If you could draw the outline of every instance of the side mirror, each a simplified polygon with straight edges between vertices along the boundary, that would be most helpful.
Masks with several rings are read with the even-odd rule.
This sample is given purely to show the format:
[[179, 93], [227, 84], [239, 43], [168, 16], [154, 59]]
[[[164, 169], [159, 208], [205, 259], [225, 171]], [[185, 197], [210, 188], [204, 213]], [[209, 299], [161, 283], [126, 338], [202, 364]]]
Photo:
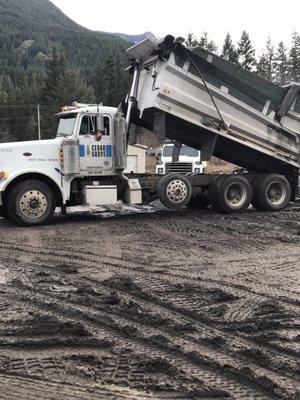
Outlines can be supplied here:
[[102, 114], [99, 114], [97, 117], [97, 124], [96, 131], [99, 131], [104, 132], [104, 119]]

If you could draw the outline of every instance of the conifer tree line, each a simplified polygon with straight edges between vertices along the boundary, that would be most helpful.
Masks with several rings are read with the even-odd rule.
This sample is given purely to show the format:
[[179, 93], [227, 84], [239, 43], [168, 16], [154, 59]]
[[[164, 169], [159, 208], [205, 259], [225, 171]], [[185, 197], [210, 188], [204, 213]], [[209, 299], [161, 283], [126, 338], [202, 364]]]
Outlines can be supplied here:
[[55, 116], [63, 105], [70, 105], [75, 101], [83, 103], [100, 103], [111, 106], [118, 106], [124, 97], [128, 88], [129, 76], [125, 69], [127, 64], [124, 54], [116, 52], [110, 55], [100, 64], [95, 67], [94, 75], [84, 76], [81, 71], [70, 64], [62, 52], [54, 47], [51, 59], [48, 63], [44, 79], [39, 78], [27, 79], [18, 84], [7, 74], [0, 74], [0, 142], [20, 140], [29, 140], [37, 138], [37, 105], [40, 105], [41, 129], [43, 138], [49, 138], [55, 135], [57, 123]]
[[[291, 42], [287, 45], [280, 41], [276, 47], [269, 37], [262, 54], [257, 57], [257, 52], [252, 43], [249, 34], [245, 31], [243, 31], [239, 40], [235, 45], [229, 32], [227, 33], [221, 50], [219, 54], [221, 57], [238, 65], [247, 70], [254, 72], [263, 78], [282, 86], [287, 84], [292, 81], [300, 81], [300, 36], [297, 32], [293, 32], [291, 36]], [[200, 46], [214, 53], [218, 54], [217, 47], [213, 40], [209, 39], [207, 32], [204, 32], [200, 39], [196, 39], [193, 33], [189, 33], [185, 44], [189, 47], [195, 47]]]
[[[60, 107], [75, 101], [86, 103], [100, 103], [111, 106], [117, 106], [127, 93], [130, 77], [124, 70], [128, 63], [123, 52], [114, 50], [107, 56], [87, 74], [85, 70], [74, 67], [59, 47], [54, 47], [50, 58], [45, 63], [45, 69], [37, 73], [28, 73], [17, 77], [12, 68], [12, 74], [0, 72], [0, 142], [7, 141], [37, 139], [37, 105], [40, 104], [42, 138], [54, 137], [57, 123], [53, 115], [58, 112]], [[248, 33], [244, 30], [239, 41], [234, 43], [229, 32], [225, 37], [224, 44], [219, 52], [213, 39], [212, 41], [206, 32], [198, 39], [191, 33], [187, 36], [186, 45], [192, 47], [200, 46], [240, 66], [245, 69], [256, 73], [260, 76], [279, 85], [285, 85], [292, 81], [300, 81], [300, 35], [294, 31], [291, 37], [291, 42], [287, 45], [281, 42], [275, 47], [271, 39], [267, 41], [264, 52], [258, 57]]]

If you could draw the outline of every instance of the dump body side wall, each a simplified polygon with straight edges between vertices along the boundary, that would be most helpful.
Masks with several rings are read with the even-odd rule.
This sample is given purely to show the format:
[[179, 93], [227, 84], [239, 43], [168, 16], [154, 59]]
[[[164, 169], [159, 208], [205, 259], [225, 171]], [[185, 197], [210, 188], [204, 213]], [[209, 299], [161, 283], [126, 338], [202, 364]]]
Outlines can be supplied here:
[[229, 126], [228, 130], [222, 129], [220, 119], [202, 80], [187, 70], [190, 64], [176, 65], [175, 57], [173, 52], [167, 60], [156, 59], [150, 68], [142, 68], [141, 71], [137, 99], [139, 115], [133, 118], [133, 122], [154, 131], [154, 122], [158, 114], [163, 121], [166, 137], [177, 140], [183, 143], [201, 150], [205, 143], [215, 140], [212, 154], [220, 158], [255, 172], [285, 174], [290, 181], [295, 192], [298, 180], [298, 172], [300, 165], [300, 118], [297, 113], [285, 116], [285, 122], [280, 124], [274, 117], [274, 111], [268, 114], [267, 110], [261, 112], [229, 94], [224, 90], [208, 84], [217, 105], [225, 121]]

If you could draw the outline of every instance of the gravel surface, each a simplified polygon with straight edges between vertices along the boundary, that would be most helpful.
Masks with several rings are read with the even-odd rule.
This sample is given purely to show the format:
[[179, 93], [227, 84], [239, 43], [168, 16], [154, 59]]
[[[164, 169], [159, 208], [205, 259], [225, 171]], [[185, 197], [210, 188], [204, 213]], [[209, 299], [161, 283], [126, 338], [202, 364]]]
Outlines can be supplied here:
[[239, 399], [299, 399], [299, 317], [300, 207], [292, 206], [285, 211], [276, 213], [260, 213], [253, 210], [237, 215], [219, 215], [211, 211], [186, 210], [179, 212], [160, 210], [151, 207], [108, 211], [103, 214], [77, 211], [66, 217], [57, 215], [51, 225], [31, 229], [18, 227], [0, 218], [0, 400], [43, 399], [61, 400], [93, 399]]

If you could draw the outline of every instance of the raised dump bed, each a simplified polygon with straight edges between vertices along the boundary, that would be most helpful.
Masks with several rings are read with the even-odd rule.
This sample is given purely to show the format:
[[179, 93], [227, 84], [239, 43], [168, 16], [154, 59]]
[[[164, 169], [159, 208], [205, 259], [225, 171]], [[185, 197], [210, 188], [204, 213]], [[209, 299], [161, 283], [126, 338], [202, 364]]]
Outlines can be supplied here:
[[134, 59], [133, 76], [130, 95], [127, 100], [127, 120], [156, 132], [162, 140], [166, 137], [191, 146], [201, 149], [202, 161], [207, 161], [213, 155], [248, 169], [252, 172], [271, 172], [285, 175], [290, 182], [292, 187], [296, 186], [300, 164], [300, 83], [292, 83], [286, 87], [279, 87], [201, 48], [191, 51], [182, 46], [181, 41], [169, 36], [159, 42], [146, 40], [128, 49], [128, 54]]

